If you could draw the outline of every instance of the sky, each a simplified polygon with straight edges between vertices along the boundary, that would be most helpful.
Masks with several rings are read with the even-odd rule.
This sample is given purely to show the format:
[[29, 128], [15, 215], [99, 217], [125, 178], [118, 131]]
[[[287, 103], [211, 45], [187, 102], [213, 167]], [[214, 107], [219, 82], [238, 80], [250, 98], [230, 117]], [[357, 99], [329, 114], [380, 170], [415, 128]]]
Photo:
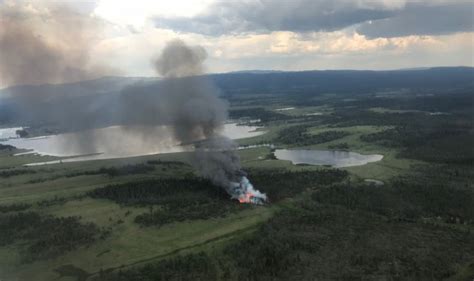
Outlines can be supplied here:
[[[170, 40], [178, 38], [190, 45], [200, 45], [207, 51], [206, 70], [213, 73], [248, 70], [292, 70], [355, 69], [394, 69], [437, 66], [474, 66], [474, 25], [474, 1], [440, 0], [411, 1], [393, 0], [231, 0], [224, 1], [206, 0], [157, 0], [153, 1], [133, 0], [63, 1], [58, 3], [69, 5], [74, 12], [87, 20], [87, 24], [80, 24], [80, 30], [73, 25], [64, 30], [64, 25], [57, 18], [50, 20], [52, 6], [59, 2], [0, 0], [0, 22], [18, 21], [29, 22], [29, 28], [36, 38], [40, 38], [49, 44], [77, 50], [75, 34], [80, 31], [80, 46], [87, 46], [87, 52], [81, 52], [73, 63], [88, 62], [87, 67], [102, 65], [113, 74], [128, 76], [156, 76], [151, 62]], [[2, 25], [0, 25], [0, 49], [2, 45]]]

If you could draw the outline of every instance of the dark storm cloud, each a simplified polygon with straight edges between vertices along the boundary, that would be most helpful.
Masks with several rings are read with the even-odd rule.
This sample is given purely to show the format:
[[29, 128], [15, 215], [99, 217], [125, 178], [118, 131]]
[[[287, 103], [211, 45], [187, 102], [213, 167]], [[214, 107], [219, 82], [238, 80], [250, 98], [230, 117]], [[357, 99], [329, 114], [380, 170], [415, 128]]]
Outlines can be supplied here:
[[427, 1], [407, 2], [405, 6], [400, 2], [381, 1], [309, 0], [279, 1], [259, 0], [241, 2], [231, 1], [219, 2], [211, 6], [203, 13], [191, 18], [177, 17], [170, 18], [160, 17], [154, 18], [155, 26], [161, 28], [169, 28], [177, 31], [197, 33], [217, 36], [225, 34], [254, 33], [262, 33], [276, 31], [310, 32], [317, 31], [333, 31], [360, 24], [357, 31], [370, 37], [389, 37], [411, 35], [427, 35], [446, 34], [473, 30], [473, 3], [458, 1]]
[[412, 35], [441, 35], [459, 32], [468, 32], [473, 31], [474, 27], [473, 16], [474, 2], [467, 2], [454, 4], [450, 3], [431, 6], [424, 5], [420, 3], [408, 3], [406, 7], [395, 16], [393, 17], [362, 24], [358, 29], [358, 32], [371, 38], [378, 37], [398, 37]]
[[387, 10], [376, 9], [360, 6], [356, 2], [346, 1], [317, 0], [273, 1], [268, 0], [250, 1], [241, 2], [233, 1], [219, 2], [213, 5], [204, 13], [192, 18], [177, 17], [171, 18], [155, 17], [156, 26], [187, 32], [200, 33], [210, 35], [220, 35], [230, 33], [260, 32], [275, 31], [294, 31], [298, 32], [317, 31], [332, 31], [344, 28], [351, 25], [371, 20], [383, 19], [391, 16], [394, 12]]

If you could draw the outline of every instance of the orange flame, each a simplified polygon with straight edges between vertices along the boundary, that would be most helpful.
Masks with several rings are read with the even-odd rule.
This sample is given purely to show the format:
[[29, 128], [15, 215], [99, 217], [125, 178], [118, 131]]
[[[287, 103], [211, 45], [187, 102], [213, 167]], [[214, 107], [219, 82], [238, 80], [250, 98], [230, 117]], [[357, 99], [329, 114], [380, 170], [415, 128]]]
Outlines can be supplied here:
[[253, 196], [251, 193], [247, 192], [244, 196], [238, 199], [240, 203], [250, 203]]

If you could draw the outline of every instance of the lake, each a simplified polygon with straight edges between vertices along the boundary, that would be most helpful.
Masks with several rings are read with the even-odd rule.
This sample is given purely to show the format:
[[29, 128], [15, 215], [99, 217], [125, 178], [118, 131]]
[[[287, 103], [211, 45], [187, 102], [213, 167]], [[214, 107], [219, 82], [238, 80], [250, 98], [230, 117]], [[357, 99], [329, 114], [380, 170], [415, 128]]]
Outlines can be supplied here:
[[364, 165], [368, 163], [375, 162], [382, 160], [383, 156], [384, 155], [376, 154], [365, 155], [354, 152], [331, 150], [299, 150], [277, 149], [274, 153], [277, 159], [290, 161], [294, 164], [326, 165], [337, 167], [347, 167]]
[[[188, 151], [193, 147], [180, 145], [173, 137], [172, 129], [167, 126], [150, 126], [146, 127], [124, 126], [113, 126], [109, 127], [85, 131], [32, 138], [17, 138], [10, 134], [4, 134], [10, 138], [0, 142], [3, 144], [9, 144], [21, 149], [32, 150], [28, 153], [37, 153], [43, 155], [47, 155], [64, 157], [81, 156], [63, 160], [64, 162], [90, 160], [93, 159], [105, 159], [138, 156], [144, 155]], [[265, 133], [265, 131], [257, 130], [260, 127], [238, 125], [234, 123], [229, 123], [224, 125], [221, 133], [226, 136], [232, 139], [239, 139], [257, 136]], [[9, 133], [18, 128], [12, 128]]]

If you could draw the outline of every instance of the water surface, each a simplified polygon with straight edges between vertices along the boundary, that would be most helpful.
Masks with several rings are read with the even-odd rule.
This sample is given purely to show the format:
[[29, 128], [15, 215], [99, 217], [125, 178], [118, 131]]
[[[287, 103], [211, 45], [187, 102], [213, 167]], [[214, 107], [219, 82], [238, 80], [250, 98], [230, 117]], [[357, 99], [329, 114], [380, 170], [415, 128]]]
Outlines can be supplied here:
[[22, 127], [16, 127], [12, 128], [0, 128], [0, 140], [4, 140], [12, 138], [16, 138], [17, 136], [16, 132], [17, 130], [21, 130], [24, 128]]
[[365, 165], [365, 164], [382, 160], [383, 156], [378, 154], [365, 155], [354, 152], [331, 150], [299, 150], [277, 149], [274, 153], [277, 159], [284, 160], [288, 160], [295, 164], [325, 165], [336, 167], [347, 167]]
[[[28, 149], [32, 153], [37, 153], [43, 155], [66, 157], [77, 156], [74, 158], [66, 159], [62, 162], [81, 161], [95, 159], [105, 159], [127, 157], [165, 153], [188, 151], [193, 147], [189, 145], [182, 145], [173, 138], [173, 133], [170, 127], [165, 126], [132, 127], [128, 126], [112, 126], [110, 127], [78, 132], [31, 138], [12, 138], [4, 140], [0, 143], [12, 145], [20, 149]], [[224, 125], [221, 133], [226, 136], [232, 139], [239, 139], [257, 136], [265, 133], [265, 131], [257, 130], [260, 127], [252, 126], [244, 126], [233, 123], [229, 123]], [[12, 128], [9, 132], [13, 130], [18, 128]]]

